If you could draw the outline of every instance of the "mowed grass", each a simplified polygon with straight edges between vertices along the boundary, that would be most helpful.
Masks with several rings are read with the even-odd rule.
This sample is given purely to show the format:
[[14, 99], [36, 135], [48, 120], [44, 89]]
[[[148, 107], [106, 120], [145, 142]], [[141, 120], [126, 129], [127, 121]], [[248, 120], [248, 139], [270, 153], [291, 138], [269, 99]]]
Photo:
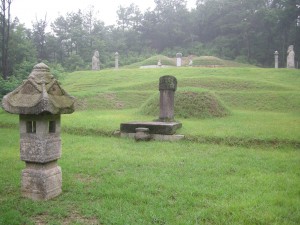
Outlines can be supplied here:
[[[119, 129], [120, 123], [131, 121], [150, 121], [158, 118], [158, 109], [153, 109], [153, 106], [158, 106], [159, 99], [158, 82], [160, 76], [167, 75], [174, 75], [178, 81], [178, 97], [175, 107], [175, 119], [183, 122], [183, 127], [177, 132], [185, 135], [188, 139], [206, 143], [221, 143], [246, 146], [253, 144], [273, 144], [277, 147], [287, 143], [299, 149], [300, 135], [300, 70], [250, 68], [246, 68], [171, 68], [149, 69], [128, 69], [93, 71], [79, 71], [67, 75], [60, 80], [64, 89], [76, 98], [76, 112], [70, 115], [63, 115], [63, 129], [70, 133], [82, 134], [111, 135], [115, 130]], [[18, 122], [14, 117], [0, 111], [0, 125], [7, 127], [16, 126]], [[221, 107], [216, 107], [216, 110], [209, 115], [211, 108], [203, 106], [202, 102], [203, 92], [214, 98], [210, 105], [210, 98], [204, 98], [209, 107], [219, 101]]]
[[286, 148], [278, 149], [269, 148], [259, 149], [200, 144], [195, 142], [185, 141], [173, 143], [163, 142], [141, 142], [137, 143], [129, 139], [89, 136], [83, 136], [62, 134], [63, 154], [59, 162], [63, 172], [63, 193], [55, 199], [45, 202], [31, 201], [20, 196], [20, 171], [26, 166], [19, 158], [18, 133], [17, 129], [0, 129], [0, 224], [158, 224], [294, 224], [298, 224], [300, 217], [299, 209], [300, 201], [299, 165], [300, 161], [300, 151]]
[[[0, 224], [162, 224], [299, 224], [300, 216], [300, 70], [247, 68], [162, 68], [160, 69], [128, 69], [93, 71], [80, 71], [69, 74], [60, 79], [63, 88], [70, 94], [76, 97], [76, 111], [69, 115], [62, 115], [62, 158], [58, 161], [63, 170], [63, 193], [58, 197], [46, 202], [36, 202], [20, 197], [21, 170], [26, 167], [19, 157], [18, 116], [0, 111]], [[175, 104], [180, 108], [180, 117], [175, 115], [176, 119], [182, 122], [183, 126], [177, 133], [186, 135], [186, 140], [172, 143], [166, 142], [136, 142], [132, 140], [113, 137], [113, 132], [118, 129], [121, 122], [136, 121], [150, 121], [156, 119], [159, 115], [142, 113], [146, 103], [158, 99], [158, 79], [164, 75], [176, 75], [181, 100]], [[222, 116], [201, 117], [199, 113], [203, 106], [199, 101], [203, 93], [207, 93], [220, 103], [229, 112]]]
[[[76, 112], [70, 115], [63, 115], [63, 128], [65, 132], [78, 134], [111, 136], [115, 130], [119, 129], [120, 123], [131, 121], [149, 121], [157, 119], [159, 98], [158, 83], [159, 77], [166, 75], [174, 75], [178, 81], [178, 89], [175, 95], [175, 119], [183, 122], [183, 127], [177, 132], [183, 134], [190, 140], [206, 143], [220, 143], [245, 146], [253, 145], [272, 145], [278, 147], [286, 144], [299, 148], [300, 143], [300, 70], [246, 68], [171, 68], [149, 69], [128, 69], [93, 71], [79, 71], [67, 75], [60, 80], [64, 89], [76, 98]], [[0, 110], [0, 124], [6, 127], [17, 126], [18, 118]], [[211, 111], [210, 106], [214, 106], [215, 111]]]

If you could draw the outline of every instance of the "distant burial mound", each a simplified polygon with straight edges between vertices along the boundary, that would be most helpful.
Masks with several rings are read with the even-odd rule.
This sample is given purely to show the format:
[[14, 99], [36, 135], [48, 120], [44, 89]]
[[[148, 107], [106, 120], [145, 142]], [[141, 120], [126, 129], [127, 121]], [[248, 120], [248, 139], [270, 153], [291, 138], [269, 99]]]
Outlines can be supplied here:
[[125, 66], [125, 68], [129, 68], [146, 67], [144, 68], [149, 67], [150, 69], [151, 65], [153, 67], [158, 67], [157, 65], [159, 60], [161, 61], [161, 65], [164, 66], [176, 66], [175, 63], [174, 59], [168, 57], [163, 55], [156, 55], [154, 56], [153, 56], [140, 62], [135, 63], [127, 66]]
[[[206, 91], [202, 92], [182, 91], [177, 91], [175, 95], [175, 117], [188, 118], [205, 118], [222, 117], [226, 116], [230, 114], [229, 110], [223, 105], [213, 93]], [[156, 117], [159, 115], [159, 95], [155, 94], [152, 98], [148, 99], [148, 101], [143, 104], [140, 111], [142, 114], [149, 115]]]
[[202, 56], [198, 57], [194, 57], [193, 60], [193, 66], [204, 67], [253, 67], [252, 65], [240, 63], [233, 61], [220, 59], [220, 58], [212, 56]]
[[[196, 56], [192, 56], [193, 63], [192, 66], [195, 67], [254, 67], [254, 66], [247, 64], [240, 63], [233, 61], [221, 59], [217, 57], [211, 56], [202, 56], [198, 57]], [[172, 58], [162, 55], [156, 55], [149, 58], [139, 62], [129, 65], [123, 67], [126, 68], [158, 68], [158, 62], [160, 59], [162, 67], [176, 67], [176, 58]], [[183, 57], [182, 60], [182, 67], [188, 67], [189, 63], [190, 57]]]

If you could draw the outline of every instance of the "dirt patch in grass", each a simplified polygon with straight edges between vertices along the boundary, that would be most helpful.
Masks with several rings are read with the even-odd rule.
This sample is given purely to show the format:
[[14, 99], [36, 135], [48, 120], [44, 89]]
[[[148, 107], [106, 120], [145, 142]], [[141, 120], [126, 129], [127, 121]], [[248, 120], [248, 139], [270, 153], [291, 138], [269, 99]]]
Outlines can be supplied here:
[[[65, 225], [78, 224], [99, 225], [101, 225], [97, 218], [93, 217], [86, 217], [82, 215], [75, 211], [71, 212], [70, 212], [67, 217], [65, 217], [61, 223], [61, 224]], [[39, 215], [38, 215], [33, 218], [33, 223], [36, 225], [45, 225], [49, 224], [49, 220], [50, 222], [52, 218], [46, 213], [44, 213]]]
[[67, 218], [65, 218], [62, 224], [64, 225], [79, 224], [98, 225], [102, 225], [101, 224], [97, 219], [93, 217], [89, 218], [83, 216], [76, 212], [73, 212], [69, 214]]
[[41, 214], [36, 216], [33, 218], [33, 220], [35, 225], [45, 225], [49, 223], [47, 223], [48, 215], [46, 214]]
[[83, 183], [87, 184], [92, 182], [96, 180], [96, 178], [91, 176], [80, 174], [75, 174], [75, 179]]

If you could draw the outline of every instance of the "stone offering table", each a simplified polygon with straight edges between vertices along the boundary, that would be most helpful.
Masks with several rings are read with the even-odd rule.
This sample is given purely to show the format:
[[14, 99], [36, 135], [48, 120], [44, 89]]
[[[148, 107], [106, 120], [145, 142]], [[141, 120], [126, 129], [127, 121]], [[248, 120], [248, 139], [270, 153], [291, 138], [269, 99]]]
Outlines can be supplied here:
[[160, 112], [159, 119], [155, 121], [149, 122], [129, 122], [120, 124], [120, 129], [121, 137], [131, 137], [140, 140], [136, 134], [137, 132], [141, 133], [142, 130], [147, 130], [147, 133], [150, 137], [145, 138], [145, 140], [155, 139], [156, 140], [166, 140], [170, 141], [177, 140], [184, 138], [184, 135], [176, 135], [176, 130], [182, 127], [181, 123], [174, 120], [174, 100], [175, 92], [177, 88], [177, 79], [173, 76], [168, 75], [160, 77], [159, 81], [160, 101]]
[[178, 122], [160, 122], [155, 121], [151, 122], [135, 122], [121, 123], [120, 127], [120, 131], [124, 133], [135, 133], [137, 128], [141, 127], [150, 129], [149, 130], [149, 134], [154, 134], [171, 135], [175, 134], [177, 129], [181, 128], [182, 126], [182, 124]]

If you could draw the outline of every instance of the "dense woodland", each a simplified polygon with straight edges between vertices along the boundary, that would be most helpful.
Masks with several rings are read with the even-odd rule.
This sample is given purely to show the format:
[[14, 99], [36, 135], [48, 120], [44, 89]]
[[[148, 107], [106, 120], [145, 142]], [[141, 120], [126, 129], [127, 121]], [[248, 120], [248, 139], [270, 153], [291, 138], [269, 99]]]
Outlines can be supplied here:
[[68, 13], [55, 19], [50, 25], [46, 14], [44, 18], [36, 18], [30, 30], [17, 18], [11, 18], [10, 5], [14, 4], [14, 0], [1, 0], [0, 10], [1, 22], [0, 20], [1, 40], [0, 53], [1, 61], [1, 74], [0, 85], [2, 94], [9, 89], [14, 80], [23, 79], [31, 70], [33, 65], [39, 61], [50, 64], [54, 74], [69, 71], [91, 69], [91, 58], [95, 49], [100, 52], [101, 68], [114, 67], [114, 54], [117, 50], [120, 55], [120, 65], [126, 65], [148, 57], [154, 54], [162, 54], [173, 57], [178, 52], [182, 52], [184, 56], [191, 55], [210, 55], [264, 67], [274, 67], [274, 50], [279, 51], [280, 67], [286, 67], [286, 53], [288, 45], [294, 45], [296, 61], [300, 61], [300, 0], [198, 0], [194, 9], [189, 10], [185, 0], [154, 0], [155, 8], [142, 12], [134, 3], [127, 7], [119, 6], [117, 12], [118, 19], [115, 26], [106, 26], [100, 19], [102, 15], [97, 15], [97, 8], [91, 7]]

